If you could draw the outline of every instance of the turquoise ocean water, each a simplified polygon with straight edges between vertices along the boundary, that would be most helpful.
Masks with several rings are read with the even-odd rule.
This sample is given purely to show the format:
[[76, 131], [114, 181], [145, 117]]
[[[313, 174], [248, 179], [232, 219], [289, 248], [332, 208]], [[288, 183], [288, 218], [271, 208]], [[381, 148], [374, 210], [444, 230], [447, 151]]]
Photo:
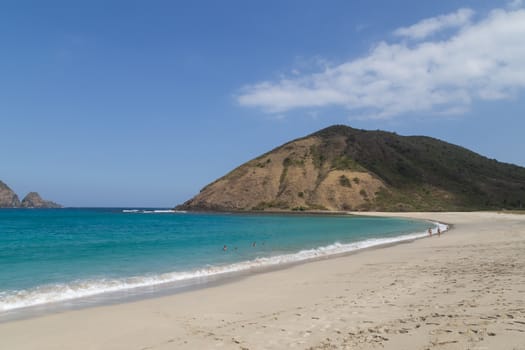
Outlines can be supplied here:
[[218, 276], [293, 263], [361, 249], [375, 245], [422, 237], [431, 224], [421, 221], [390, 218], [378, 218], [351, 216], [254, 215], [174, 213], [165, 210], [131, 209], [0, 209], [0, 314], [31, 306], [75, 300], [79, 298], [147, 287], [161, 288], [165, 285], [203, 283]]

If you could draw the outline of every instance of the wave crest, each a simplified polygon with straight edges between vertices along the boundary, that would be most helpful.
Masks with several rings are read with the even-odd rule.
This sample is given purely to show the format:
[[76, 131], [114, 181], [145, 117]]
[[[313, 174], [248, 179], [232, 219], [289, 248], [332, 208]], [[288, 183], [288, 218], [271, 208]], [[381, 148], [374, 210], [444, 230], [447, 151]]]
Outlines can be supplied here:
[[[294, 253], [266, 257], [262, 257], [221, 266], [210, 266], [190, 271], [174, 272], [154, 275], [127, 277], [129, 278], [102, 279], [74, 281], [70, 283], [47, 285], [25, 290], [0, 292], [0, 311], [7, 311], [16, 309], [92, 296], [105, 293], [122, 291], [142, 287], [159, 286], [163, 284], [194, 280], [225, 274], [302, 262], [359, 250], [371, 247], [412, 240], [428, 236], [426, 232], [393, 237], [372, 239], [344, 244], [337, 242], [327, 246], [304, 250]], [[433, 223], [444, 232], [448, 230], [448, 226], [440, 223]]]

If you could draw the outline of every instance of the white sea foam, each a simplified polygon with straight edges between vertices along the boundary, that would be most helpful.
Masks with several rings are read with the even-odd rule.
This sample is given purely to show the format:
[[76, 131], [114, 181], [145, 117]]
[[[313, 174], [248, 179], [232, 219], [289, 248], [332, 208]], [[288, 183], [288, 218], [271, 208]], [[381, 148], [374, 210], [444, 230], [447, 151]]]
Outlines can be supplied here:
[[436, 232], [438, 227], [442, 233], [443, 232], [444, 232], [448, 230], [449, 228], [450, 227], [446, 224], [441, 223], [437, 222], [432, 222], [436, 227]]
[[187, 211], [173, 210], [169, 209], [165, 209], [159, 210], [160, 209], [150, 210], [128, 209], [123, 209], [122, 212], [125, 213], [137, 213], [156, 214], [162, 214], [171, 213], [169, 214], [178, 213], [187, 213]]
[[[211, 266], [190, 271], [176, 272], [145, 276], [138, 276], [126, 278], [90, 280], [77, 281], [65, 284], [46, 285], [27, 290], [0, 292], [0, 312], [49, 303], [59, 302], [111, 292], [117, 292], [142, 287], [157, 286], [168, 283], [175, 283], [179, 281], [188, 281], [192, 279], [200, 279], [219, 275], [307, 261], [377, 246], [417, 239], [427, 236], [426, 232], [422, 232], [393, 237], [372, 239], [344, 244], [336, 242], [330, 245], [301, 251], [294, 253], [268, 257], [263, 257], [222, 266]], [[448, 230], [448, 226], [441, 223], [435, 222], [434, 233], [439, 227], [442, 233]]]

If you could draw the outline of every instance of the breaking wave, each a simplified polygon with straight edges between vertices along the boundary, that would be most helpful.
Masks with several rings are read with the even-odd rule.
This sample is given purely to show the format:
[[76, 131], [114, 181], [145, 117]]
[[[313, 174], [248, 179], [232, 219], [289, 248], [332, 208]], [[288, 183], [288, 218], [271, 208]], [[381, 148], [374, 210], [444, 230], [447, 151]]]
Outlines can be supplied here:
[[[317, 259], [383, 245], [412, 240], [427, 236], [427, 232], [420, 232], [393, 237], [369, 239], [346, 244], [336, 243], [312, 249], [302, 250], [295, 253], [266, 257], [262, 257], [221, 266], [209, 266], [189, 271], [173, 272], [154, 275], [138, 276], [124, 278], [106, 279], [84, 280], [61, 284], [45, 285], [25, 290], [0, 292], [0, 312], [5, 311], [50, 303], [54, 303], [111, 292], [117, 292], [141, 287], [160, 286], [164, 284], [195, 280], [201, 281], [207, 278], [232, 273], [290, 264]], [[448, 230], [448, 226], [440, 223], [435, 223], [435, 228], [439, 227], [443, 233]]]

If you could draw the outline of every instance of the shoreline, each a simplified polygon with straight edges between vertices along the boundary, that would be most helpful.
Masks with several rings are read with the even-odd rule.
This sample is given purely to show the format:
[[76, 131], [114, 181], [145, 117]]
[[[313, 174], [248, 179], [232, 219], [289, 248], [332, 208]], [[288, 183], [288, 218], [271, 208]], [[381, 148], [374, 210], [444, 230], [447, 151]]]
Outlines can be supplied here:
[[[299, 265], [329, 259], [347, 256], [373, 249], [381, 249], [400, 244], [409, 243], [415, 240], [427, 238], [426, 232], [410, 232], [399, 236], [372, 238], [346, 243], [333, 243], [327, 246], [322, 246], [281, 255], [262, 257], [252, 260], [241, 261], [223, 266], [219, 265], [195, 270], [167, 273], [165, 274], [183, 274], [196, 275], [180, 280], [176, 279], [141, 285], [106, 291], [58, 300], [16, 307], [0, 312], [0, 323], [4, 323], [49, 315], [64, 312], [102, 306], [118, 305], [203, 289], [233, 282], [253, 275], [286, 269]], [[451, 225], [425, 219], [416, 219], [420, 221], [424, 221], [435, 228], [440, 227], [443, 233], [450, 231]], [[349, 213], [341, 213], [337, 216], [357, 216]], [[208, 269], [217, 270], [207, 273]], [[140, 277], [136, 275], [133, 279]]]
[[359, 215], [393, 216], [436, 221], [453, 225], [453, 229], [441, 236], [375, 249], [360, 250], [359, 253], [302, 263], [288, 268], [254, 274], [220, 285], [134, 302], [76, 310], [0, 324], [0, 341], [6, 348], [29, 349], [67, 349], [74, 348], [123, 349], [136, 348], [167, 349], [220, 348], [275, 349], [289, 347], [303, 349], [348, 348], [369, 349], [383, 346], [392, 349], [419, 348], [441, 346], [446, 349], [480, 348], [523, 349], [525, 334], [525, 258], [522, 253], [525, 248], [525, 216], [505, 213], [486, 212], [452, 213], [359, 213]]

